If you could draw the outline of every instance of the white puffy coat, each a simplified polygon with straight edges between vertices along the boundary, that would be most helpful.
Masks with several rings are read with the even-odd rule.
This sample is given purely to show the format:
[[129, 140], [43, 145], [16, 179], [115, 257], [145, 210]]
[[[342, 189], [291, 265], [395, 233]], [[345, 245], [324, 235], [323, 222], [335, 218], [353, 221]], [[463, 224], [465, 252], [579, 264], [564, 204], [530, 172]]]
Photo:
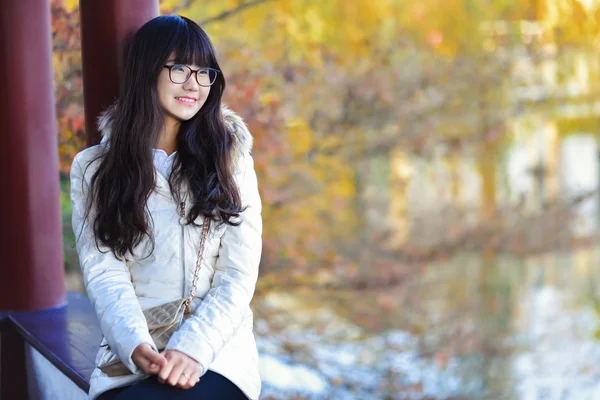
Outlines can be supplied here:
[[[122, 377], [108, 377], [97, 368], [93, 372], [90, 383], [90, 399], [110, 389], [131, 384], [148, 376], [136, 367], [131, 358], [132, 351], [144, 341], [153, 345], [142, 310], [188, 296], [194, 273], [200, 239], [201, 228], [180, 224], [179, 208], [171, 194], [167, 180], [160, 174], [156, 173], [156, 185], [148, 200], [148, 208], [152, 215], [152, 232], [155, 239], [155, 247], [151, 257], [143, 258], [150, 245], [149, 239], [145, 239], [135, 250], [139, 257], [127, 262], [120, 261], [109, 251], [104, 253], [97, 251], [92, 230], [84, 219], [89, 182], [99, 163], [91, 161], [104, 151], [107, 141], [86, 149], [77, 154], [71, 167], [72, 226], [77, 239], [76, 244], [86, 290], [99, 319], [104, 339], [134, 374]], [[249, 207], [240, 215], [241, 225], [235, 226], [212, 224], [207, 239], [203, 261], [193, 303], [193, 314], [170, 339], [167, 348], [181, 351], [198, 361], [204, 373], [209, 369], [226, 377], [239, 387], [250, 399], [258, 399], [261, 388], [258, 364], [258, 355], [253, 332], [253, 315], [249, 305], [255, 289], [262, 246], [261, 202], [257, 186], [257, 179], [251, 154], [252, 137], [240, 117], [224, 107], [223, 112], [227, 126], [234, 139], [235, 146], [232, 169], [241, 194], [242, 205]], [[110, 112], [101, 117], [99, 127], [105, 138], [110, 133], [111, 117]], [[106, 352], [106, 347], [101, 347], [96, 359], [96, 366]], [[186, 214], [190, 207], [189, 201], [186, 206]], [[198, 217], [197, 223], [201, 223], [203, 217]]]

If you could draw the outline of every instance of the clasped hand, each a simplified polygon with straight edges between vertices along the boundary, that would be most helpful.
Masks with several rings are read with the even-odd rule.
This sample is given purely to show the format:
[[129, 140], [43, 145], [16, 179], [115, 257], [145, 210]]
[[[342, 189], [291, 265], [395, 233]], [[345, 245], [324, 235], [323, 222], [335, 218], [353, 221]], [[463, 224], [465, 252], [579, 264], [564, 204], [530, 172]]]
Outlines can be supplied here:
[[148, 375], [158, 375], [158, 382], [165, 383], [185, 389], [189, 389], [199, 382], [201, 371], [200, 365], [193, 359], [185, 354], [175, 350], [165, 350], [160, 353], [156, 353], [148, 343], [144, 343], [137, 346], [133, 352], [132, 357], [135, 364]]

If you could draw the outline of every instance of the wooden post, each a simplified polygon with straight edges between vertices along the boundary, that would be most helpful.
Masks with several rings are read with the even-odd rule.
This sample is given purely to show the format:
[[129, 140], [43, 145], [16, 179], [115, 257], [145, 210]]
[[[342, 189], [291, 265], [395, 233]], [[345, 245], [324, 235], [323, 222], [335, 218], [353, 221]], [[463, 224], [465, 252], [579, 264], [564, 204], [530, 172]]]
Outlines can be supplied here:
[[0, 125], [0, 180], [2, 184], [0, 199], [0, 311], [29, 311], [58, 306], [65, 303], [62, 227], [59, 199], [59, 172], [57, 130], [53, 85], [50, 10], [47, 2], [35, 0], [3, 0], [0, 9]]
[[0, 399], [29, 399], [27, 376], [25, 342], [23, 338], [16, 330], [8, 318], [0, 320]]
[[103, 109], [114, 102], [118, 94], [125, 48], [128, 41], [135, 32], [146, 22], [159, 15], [159, 7], [158, 0], [80, 0], [82, 47], [83, 80], [85, 113], [86, 143], [89, 146], [99, 143], [100, 138], [96, 125], [98, 116]]

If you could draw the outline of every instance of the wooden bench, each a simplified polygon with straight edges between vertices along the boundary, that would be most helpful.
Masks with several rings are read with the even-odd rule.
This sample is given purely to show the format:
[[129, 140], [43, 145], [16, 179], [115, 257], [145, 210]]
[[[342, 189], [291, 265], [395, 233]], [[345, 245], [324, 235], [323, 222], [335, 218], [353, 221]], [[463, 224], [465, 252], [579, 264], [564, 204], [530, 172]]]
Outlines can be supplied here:
[[35, 399], [86, 399], [89, 388], [89, 380], [94, 367], [95, 356], [102, 337], [99, 324], [90, 302], [84, 295], [77, 293], [67, 293], [68, 305], [65, 307], [33, 312], [0, 313], [0, 398], [8, 400]]

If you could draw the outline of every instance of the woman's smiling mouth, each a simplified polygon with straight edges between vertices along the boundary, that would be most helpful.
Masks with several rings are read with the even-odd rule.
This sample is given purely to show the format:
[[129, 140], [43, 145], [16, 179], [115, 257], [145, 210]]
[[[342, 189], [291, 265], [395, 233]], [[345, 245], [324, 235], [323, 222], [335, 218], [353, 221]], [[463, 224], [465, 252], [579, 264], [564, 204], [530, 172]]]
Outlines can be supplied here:
[[195, 98], [187, 97], [175, 97], [175, 99], [179, 102], [183, 104], [189, 105], [193, 105], [195, 104], [197, 100]]

